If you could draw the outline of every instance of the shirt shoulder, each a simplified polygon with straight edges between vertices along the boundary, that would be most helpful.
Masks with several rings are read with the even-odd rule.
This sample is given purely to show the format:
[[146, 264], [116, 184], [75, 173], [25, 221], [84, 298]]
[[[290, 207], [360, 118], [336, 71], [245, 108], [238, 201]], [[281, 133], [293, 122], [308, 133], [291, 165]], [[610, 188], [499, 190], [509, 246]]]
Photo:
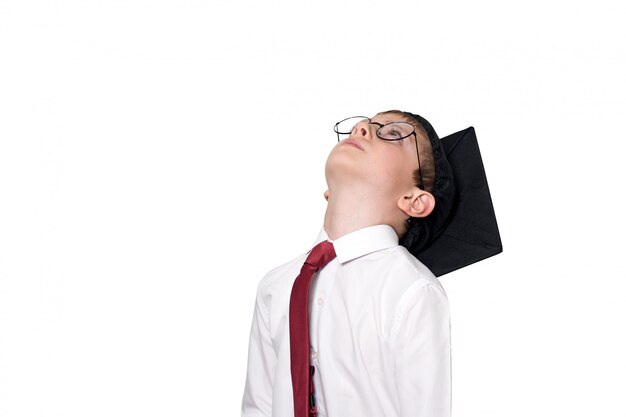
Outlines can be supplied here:
[[277, 266], [266, 272], [259, 282], [257, 288], [257, 296], [261, 302], [262, 301], [266, 300], [277, 292], [283, 291], [284, 292], [287, 287], [290, 293], [293, 282], [299, 274], [308, 254], [308, 252], [304, 252], [291, 260]]
[[398, 288], [409, 289], [407, 288], [431, 284], [441, 288], [441, 284], [434, 274], [417, 258], [404, 247], [400, 245], [386, 251], [385, 255], [388, 275], [390, 279], [393, 279]]
[[[436, 276], [417, 258], [413, 255], [403, 246], [399, 246], [394, 253], [396, 257], [391, 275], [393, 279], [397, 284], [396, 291], [393, 298], [393, 311], [389, 335], [397, 334], [402, 322], [406, 320], [406, 315], [409, 310], [414, 310], [418, 312], [418, 316], [432, 316], [435, 311], [439, 311], [443, 317], [448, 309], [447, 295], [442, 285]], [[427, 310], [428, 314], [424, 315], [420, 308]]]

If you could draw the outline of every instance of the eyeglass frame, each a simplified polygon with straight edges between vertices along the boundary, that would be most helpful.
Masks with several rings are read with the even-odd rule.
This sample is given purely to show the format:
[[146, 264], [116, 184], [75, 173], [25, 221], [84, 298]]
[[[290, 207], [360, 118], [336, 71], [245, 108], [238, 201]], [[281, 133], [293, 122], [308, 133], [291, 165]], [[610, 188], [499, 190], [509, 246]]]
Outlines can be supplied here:
[[[367, 120], [369, 124], [375, 124], [380, 126], [376, 130], [376, 134], [379, 139], [387, 141], [393, 141], [402, 140], [412, 135], [416, 136], [415, 137], [416, 149], [418, 161], [418, 171], [420, 180], [419, 183], [419, 188], [423, 190], [424, 188], [421, 172], [421, 164], [419, 156], [419, 152], [417, 136], [415, 129], [415, 126], [407, 122], [401, 121], [384, 124], [377, 122], [373, 122], [369, 117], [361, 116], [352, 116], [342, 120], [338, 122], [334, 125], [333, 129], [337, 135], [339, 143], [340, 141], [340, 134], [347, 135], [351, 133], [341, 133], [337, 130], [337, 126], [341, 123], [349, 119], [354, 118], [359, 118], [363, 119], [362, 121]], [[394, 139], [388, 139], [384, 138], [379, 135], [379, 130], [385, 126], [390, 125], [396, 123], [401, 123], [410, 125], [413, 131], [409, 134], [400, 138]], [[354, 128], [359, 122], [358, 122], [352, 127]]]

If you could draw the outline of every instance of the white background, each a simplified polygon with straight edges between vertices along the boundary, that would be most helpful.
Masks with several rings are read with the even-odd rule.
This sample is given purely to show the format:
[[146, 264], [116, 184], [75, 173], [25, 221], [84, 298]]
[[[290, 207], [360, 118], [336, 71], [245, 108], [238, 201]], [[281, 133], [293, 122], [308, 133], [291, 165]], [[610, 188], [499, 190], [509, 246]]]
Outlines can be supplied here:
[[395, 108], [424, 115], [442, 137], [473, 125], [476, 130], [504, 247], [504, 253], [441, 278], [452, 308], [453, 416], [626, 416], [626, 292], [624, 258], [624, 119], [626, 107], [626, 36], [623, 1], [546, 1], [302, 2], [156, 0], [0, 1], [0, 416], [236, 416], [240, 413], [256, 284], [268, 270], [310, 249], [324, 220], [325, 158], [337, 141], [331, 126], [341, 118]]

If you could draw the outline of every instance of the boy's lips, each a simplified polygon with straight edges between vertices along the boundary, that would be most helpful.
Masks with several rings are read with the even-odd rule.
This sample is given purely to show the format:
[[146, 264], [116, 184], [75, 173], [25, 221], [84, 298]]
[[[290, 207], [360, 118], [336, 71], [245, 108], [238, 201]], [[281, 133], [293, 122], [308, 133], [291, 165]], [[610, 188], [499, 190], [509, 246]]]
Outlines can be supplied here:
[[355, 146], [361, 150], [363, 150], [362, 146], [356, 141], [352, 139], [348, 139], [344, 141], [344, 144], [348, 144], [354, 146]]

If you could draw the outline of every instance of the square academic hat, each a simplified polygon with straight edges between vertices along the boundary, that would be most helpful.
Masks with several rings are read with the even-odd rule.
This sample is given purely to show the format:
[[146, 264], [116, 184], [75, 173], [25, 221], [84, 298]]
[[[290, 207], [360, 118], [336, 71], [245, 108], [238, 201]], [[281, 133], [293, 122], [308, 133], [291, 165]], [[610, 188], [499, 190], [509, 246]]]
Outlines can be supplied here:
[[425, 218], [410, 218], [408, 230], [398, 243], [404, 246], [436, 275], [437, 277], [485, 259], [502, 252], [502, 244], [475, 131], [472, 126], [447, 136], [440, 140], [431, 124], [421, 116], [405, 112], [409, 116], [418, 121], [426, 130], [432, 146], [435, 165], [435, 182], [432, 194], [435, 198], [435, 207], [430, 215]]

